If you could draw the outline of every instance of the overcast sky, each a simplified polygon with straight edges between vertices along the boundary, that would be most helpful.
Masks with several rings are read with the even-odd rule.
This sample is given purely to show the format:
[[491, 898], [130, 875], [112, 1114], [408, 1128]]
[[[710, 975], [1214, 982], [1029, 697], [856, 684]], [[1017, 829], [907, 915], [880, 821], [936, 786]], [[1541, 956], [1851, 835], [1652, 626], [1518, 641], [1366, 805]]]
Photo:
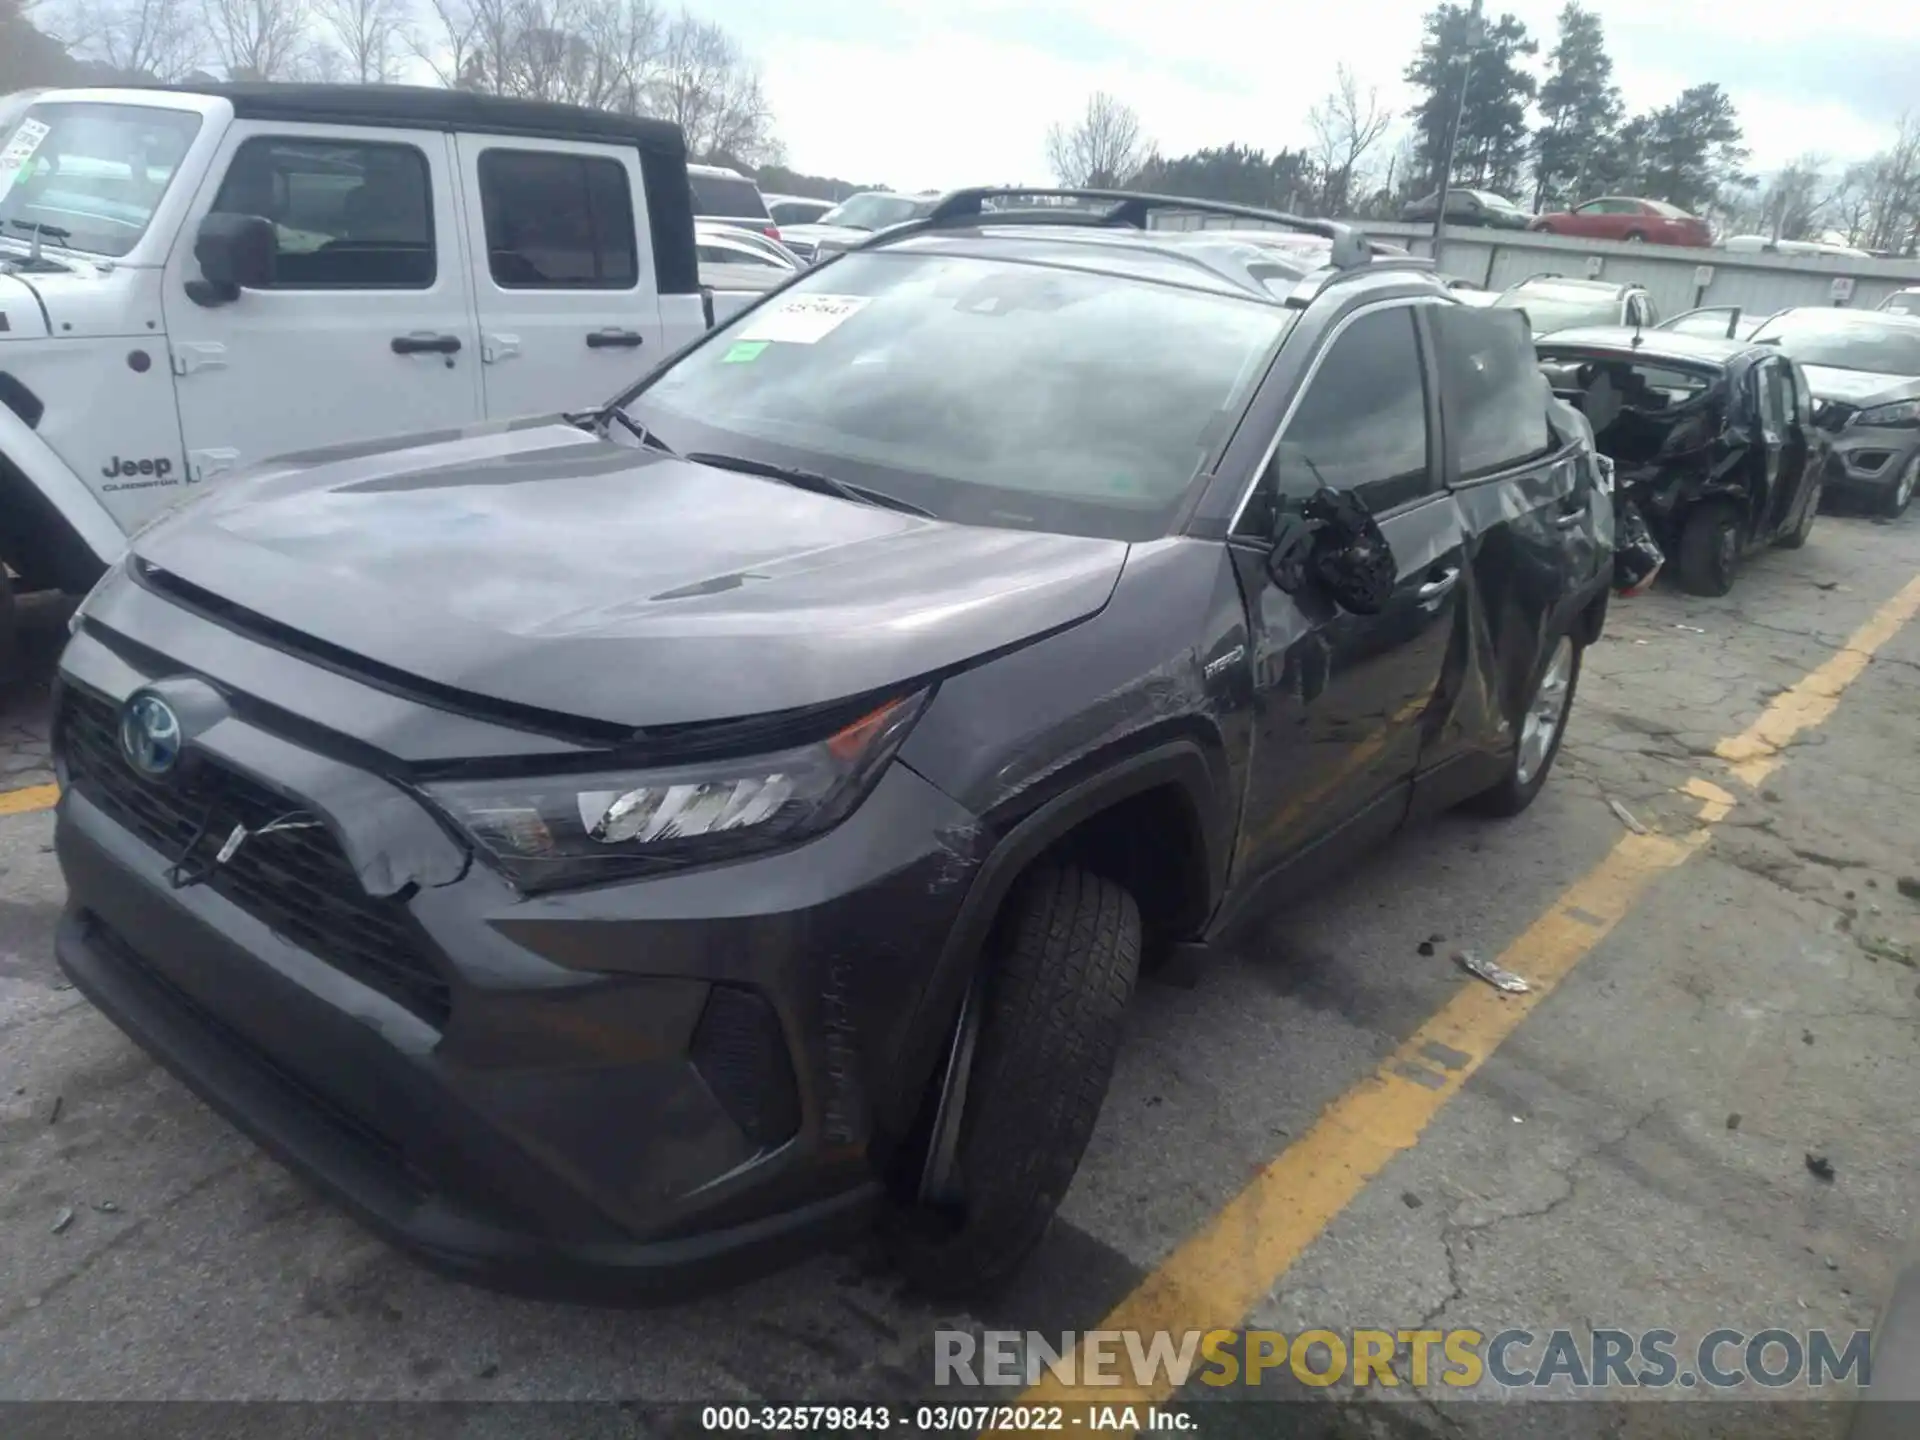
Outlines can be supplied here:
[[[1091, 90], [1107, 89], [1138, 109], [1146, 132], [1169, 155], [1236, 141], [1271, 150], [1306, 142], [1306, 111], [1331, 86], [1336, 63], [1345, 62], [1399, 112], [1410, 102], [1401, 76], [1417, 45], [1427, 0], [1332, 0], [1310, 5], [1269, 0], [969, 0], [694, 0], [692, 9], [727, 25], [760, 60], [790, 164], [803, 171], [910, 189], [1048, 180], [1043, 138], [1051, 121], [1075, 114]], [[1689, 84], [1716, 80], [1734, 96], [1758, 170], [1774, 168], [1810, 150], [1844, 162], [1881, 149], [1904, 108], [1920, 109], [1920, 4], [1912, 0], [1607, 0], [1600, 5], [1616, 76], [1631, 110], [1666, 103]], [[1488, 13], [1512, 12], [1541, 43], [1540, 68], [1552, 46], [1560, 0], [1515, 0]]]

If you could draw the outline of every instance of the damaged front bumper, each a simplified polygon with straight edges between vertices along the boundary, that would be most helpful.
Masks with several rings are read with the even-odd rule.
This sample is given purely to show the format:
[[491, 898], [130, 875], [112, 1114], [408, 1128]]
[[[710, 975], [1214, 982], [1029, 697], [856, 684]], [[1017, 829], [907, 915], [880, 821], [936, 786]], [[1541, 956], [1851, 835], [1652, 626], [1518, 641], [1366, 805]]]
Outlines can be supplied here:
[[[616, 1302], [680, 1295], [767, 1270], [862, 1226], [881, 1199], [876, 1140], [902, 1077], [926, 1074], [933, 1061], [910, 1053], [910, 1023], [974, 870], [972, 817], [899, 762], [844, 823], [800, 847], [738, 863], [527, 899], [478, 862], [403, 781], [378, 772], [343, 738], [283, 720], [287, 712], [243, 704], [202, 735], [191, 802], [134, 773], [112, 745], [119, 703], [169, 667], [90, 622], [69, 645], [56, 695], [56, 743], [63, 785], [55, 838], [70, 897], [57, 942], [60, 965], [89, 999], [234, 1123], [391, 1239], [451, 1274], [523, 1293]], [[191, 834], [196, 806], [251, 827], [224, 863]], [[322, 822], [270, 831], [278, 807]]]

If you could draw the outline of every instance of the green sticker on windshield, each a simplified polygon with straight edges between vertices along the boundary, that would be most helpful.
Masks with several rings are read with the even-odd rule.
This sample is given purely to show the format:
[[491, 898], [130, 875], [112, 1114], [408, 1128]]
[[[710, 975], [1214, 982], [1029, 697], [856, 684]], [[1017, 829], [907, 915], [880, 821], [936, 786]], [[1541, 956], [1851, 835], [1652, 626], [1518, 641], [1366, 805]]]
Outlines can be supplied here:
[[723, 364], [747, 363], [754, 360], [767, 349], [770, 342], [765, 341], [735, 342], [721, 359]]

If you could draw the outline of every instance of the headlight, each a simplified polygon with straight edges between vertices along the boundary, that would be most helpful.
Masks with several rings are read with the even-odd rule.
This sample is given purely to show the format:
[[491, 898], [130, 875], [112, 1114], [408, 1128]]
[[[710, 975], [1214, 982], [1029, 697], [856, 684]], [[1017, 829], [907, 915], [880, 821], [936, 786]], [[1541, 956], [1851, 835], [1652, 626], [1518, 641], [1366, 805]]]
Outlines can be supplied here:
[[1908, 400], [1879, 406], [1858, 412], [1853, 423], [1860, 426], [1911, 426], [1920, 425], [1920, 400]]
[[527, 779], [458, 781], [428, 785], [425, 792], [469, 834], [496, 866], [524, 891], [587, 884], [765, 851], [815, 836], [843, 820], [868, 792], [926, 705], [930, 690], [889, 701], [821, 741], [768, 755], [699, 763], [639, 772], [606, 772]]
[[127, 561], [124, 557], [107, 566], [74, 608], [67, 619], [67, 630], [70, 637], [78, 634], [88, 607], [103, 588], [124, 570]]

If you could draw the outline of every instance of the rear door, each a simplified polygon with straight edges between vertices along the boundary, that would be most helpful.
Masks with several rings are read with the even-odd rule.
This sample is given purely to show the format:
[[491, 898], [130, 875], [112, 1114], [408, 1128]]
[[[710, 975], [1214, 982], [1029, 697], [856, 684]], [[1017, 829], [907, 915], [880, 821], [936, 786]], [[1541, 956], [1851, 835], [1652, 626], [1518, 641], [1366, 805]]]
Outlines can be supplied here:
[[1593, 595], [1611, 569], [1611, 511], [1579, 435], [1555, 433], [1549, 416], [1549, 387], [1524, 324], [1515, 312], [1450, 305], [1422, 311], [1430, 330], [1440, 379], [1444, 467], [1464, 527], [1468, 577], [1463, 596], [1463, 653], [1426, 735], [1420, 763], [1444, 802], [1478, 788], [1492, 761], [1506, 756], [1515, 742], [1520, 714], [1552, 645], [1576, 623], [1579, 603]]
[[457, 137], [479, 323], [485, 412], [490, 419], [580, 409], [607, 400], [665, 354], [639, 152], [619, 145], [463, 134]]
[[[167, 263], [163, 305], [191, 482], [291, 451], [468, 424], [480, 418], [477, 336], [461, 242], [450, 138], [442, 132], [239, 121], [230, 128]], [[262, 215], [274, 223], [277, 251], [273, 283], [225, 303], [197, 304], [186, 291], [200, 276], [191, 238], [207, 213]]]
[[[1396, 827], [1405, 814], [1406, 788], [1419, 756], [1422, 723], [1440, 693], [1460, 601], [1464, 541], [1455, 505], [1441, 484], [1430, 363], [1414, 321], [1416, 303], [1405, 298], [1366, 306], [1336, 322], [1290, 406], [1268, 460], [1234, 523], [1232, 553], [1248, 608], [1256, 722], [1234, 873], [1244, 882], [1273, 874], [1308, 849], [1339, 835], [1341, 842], [1320, 849], [1330, 863]], [[1398, 563], [1398, 586], [1383, 613], [1372, 617], [1348, 613], [1312, 587], [1292, 596], [1275, 587], [1265, 572], [1266, 543], [1280, 511], [1297, 508], [1323, 484], [1355, 492], [1378, 519]]]

